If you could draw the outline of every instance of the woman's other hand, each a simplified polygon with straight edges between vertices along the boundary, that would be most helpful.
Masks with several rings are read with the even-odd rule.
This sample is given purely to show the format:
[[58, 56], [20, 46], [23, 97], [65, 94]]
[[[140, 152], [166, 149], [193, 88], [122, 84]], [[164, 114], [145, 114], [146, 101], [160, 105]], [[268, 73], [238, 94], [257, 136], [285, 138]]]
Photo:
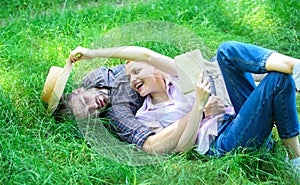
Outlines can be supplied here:
[[220, 97], [216, 96], [210, 96], [205, 106], [203, 111], [204, 111], [206, 117], [213, 115], [222, 114], [220, 113], [225, 113], [225, 106], [223, 101]]

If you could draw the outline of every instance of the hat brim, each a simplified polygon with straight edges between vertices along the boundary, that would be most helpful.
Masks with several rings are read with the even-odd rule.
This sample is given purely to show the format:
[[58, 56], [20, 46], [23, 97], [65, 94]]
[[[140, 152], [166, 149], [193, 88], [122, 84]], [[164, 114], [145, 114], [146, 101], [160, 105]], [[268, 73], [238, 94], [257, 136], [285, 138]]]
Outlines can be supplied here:
[[63, 69], [60, 75], [57, 79], [48, 103], [47, 113], [51, 114], [52, 113], [55, 111], [58, 105], [61, 98], [61, 97], [66, 85], [66, 83], [72, 70], [72, 66], [73, 66], [71, 62], [68, 62], [64, 68]]

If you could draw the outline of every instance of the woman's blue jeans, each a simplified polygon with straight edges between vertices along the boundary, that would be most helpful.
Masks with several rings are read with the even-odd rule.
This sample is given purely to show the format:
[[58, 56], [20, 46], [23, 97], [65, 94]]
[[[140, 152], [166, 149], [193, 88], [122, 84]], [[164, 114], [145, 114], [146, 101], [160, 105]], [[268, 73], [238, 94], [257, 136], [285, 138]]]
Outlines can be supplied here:
[[280, 138], [285, 139], [294, 137], [299, 134], [299, 130], [298, 115], [296, 107], [296, 98], [295, 83], [290, 75], [277, 72], [269, 72], [265, 78], [256, 86], [251, 73], [267, 73], [265, 66], [266, 61], [273, 51], [257, 46], [231, 41], [220, 45], [217, 53], [217, 57], [224, 79], [229, 96], [237, 116], [231, 116], [225, 115], [225, 120], [219, 129], [218, 136], [213, 145], [214, 154], [222, 155], [239, 147], [244, 147], [257, 148], [262, 146], [271, 133], [273, 126], [276, 125], [278, 132]]

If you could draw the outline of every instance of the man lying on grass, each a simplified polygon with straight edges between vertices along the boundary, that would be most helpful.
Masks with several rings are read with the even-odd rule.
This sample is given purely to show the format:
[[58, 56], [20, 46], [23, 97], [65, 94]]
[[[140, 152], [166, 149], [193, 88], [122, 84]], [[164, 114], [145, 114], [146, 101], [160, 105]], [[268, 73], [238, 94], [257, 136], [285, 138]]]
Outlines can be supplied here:
[[[187, 120], [184, 121], [187, 126], [181, 128], [184, 130], [177, 130], [178, 127], [170, 125], [164, 128], [157, 133], [152, 130], [143, 123], [137, 121], [134, 117], [135, 111], [132, 111], [128, 122], [122, 122], [128, 118], [127, 112], [119, 112], [118, 106], [128, 106], [133, 102], [128, 102], [124, 104], [119, 104], [122, 93], [118, 94], [122, 91], [120, 86], [115, 84], [122, 83], [122, 80], [114, 79], [119, 81], [106, 85], [94, 85], [98, 90], [104, 87], [105, 91], [86, 98], [83, 96], [73, 95], [68, 99], [69, 105], [75, 116], [86, 116], [95, 112], [100, 108], [106, 107], [109, 102], [113, 109], [109, 109], [113, 114], [106, 114], [111, 117], [114, 127], [119, 135], [129, 143], [133, 143], [150, 153], [168, 152], [178, 148], [179, 142], [182, 142], [181, 138], [186, 135], [185, 130], [189, 128]], [[231, 70], [236, 70], [239, 64], [225, 57], [233, 55], [239, 55], [232, 58], [240, 57], [242, 62], [243, 57], [248, 57], [264, 64], [260, 69], [244, 66], [248, 71], [258, 72], [275, 71], [282, 72], [279, 74], [275, 73], [271, 73], [267, 79], [268, 83], [262, 83], [271, 87], [278, 80], [268, 80], [271, 79], [284, 78], [284, 81], [279, 79], [277, 86], [288, 86], [290, 90], [286, 89], [283, 93], [288, 93], [286, 97], [291, 97], [286, 101], [282, 102], [290, 109], [291, 116], [286, 117], [286, 121], [292, 123], [289, 128], [284, 129], [284, 125], [276, 125], [280, 129], [286, 130], [283, 136], [283, 131], [279, 131], [282, 137], [283, 142], [288, 149], [291, 164], [299, 170], [300, 157], [299, 140], [298, 141], [299, 127], [297, 114], [295, 103], [295, 85], [290, 76], [282, 73], [292, 74], [300, 64], [300, 60], [282, 55], [256, 46], [233, 42], [222, 44], [218, 51], [219, 60], [229, 64], [223, 65], [223, 74], [225, 69], [229, 69], [229, 75], [235, 73]], [[230, 87], [229, 95], [234, 105], [237, 116], [233, 115], [227, 116], [218, 129], [218, 135], [209, 141], [210, 145], [203, 154], [212, 155], [223, 155], [239, 147], [254, 148], [263, 146], [263, 142], [271, 132], [272, 127], [274, 123], [268, 117], [265, 124], [253, 124], [260, 127], [249, 133], [228, 135], [241, 137], [235, 143], [237, 145], [232, 146], [232, 142], [224, 145], [226, 137], [222, 134], [232, 132], [238, 127], [243, 127], [242, 123], [236, 125], [233, 120], [238, 120], [242, 119], [242, 122], [246, 122], [248, 118], [238, 116], [242, 113], [247, 113], [242, 108], [244, 103], [240, 103], [233, 94], [236, 93], [230, 81], [227, 81], [227, 88]], [[81, 59], [87, 59], [95, 57], [103, 57], [120, 58], [128, 60], [148, 63], [172, 75], [177, 75], [175, 66], [172, 59], [145, 48], [131, 46], [123, 47], [92, 50], [80, 47], [71, 52], [70, 59], [73, 63]], [[244, 81], [248, 84], [243, 102], [252, 97], [253, 101], [260, 97], [259, 93], [269, 90], [265, 88], [256, 88], [253, 79], [245, 72]], [[217, 98], [213, 107], [208, 108], [202, 107], [199, 119], [204, 118], [201, 113], [212, 120], [214, 116], [225, 112], [225, 105], [219, 105], [222, 101]], [[209, 84], [205, 79], [202, 83], [200, 79], [197, 94], [199, 94], [199, 89], [207, 94], [210, 92]], [[270, 112], [270, 116], [278, 119], [278, 115], [271, 115], [278, 107], [272, 107], [261, 112]], [[276, 91], [270, 95], [274, 96], [270, 103], [274, 106], [280, 93]], [[137, 68], [133, 68], [130, 72], [131, 76], [140, 73], [141, 69]], [[132, 127], [129, 122], [133, 120], [134, 126], [138, 123], [138, 127]], [[205, 99], [205, 105], [215, 96]], [[252, 52], [265, 53], [261, 57]], [[268, 127], [268, 133], [260, 131], [266, 131], [262, 127]], [[257, 96], [250, 96], [253, 90]], [[243, 74], [242, 68], [237, 71]], [[114, 93], [115, 86], [119, 91]], [[119, 118], [114, 120], [116, 113]], [[109, 81], [110, 75], [105, 79]], [[255, 119], [257, 123], [261, 119]], [[250, 136], [244, 138], [244, 134]], [[171, 149], [165, 151], [165, 147]], [[251, 106], [254, 110], [256, 105]], [[231, 65], [235, 67], [226, 68]], [[225, 81], [230, 78], [226, 76]], [[163, 134], [165, 137], [158, 137]], [[95, 92], [96, 89], [89, 90]], [[75, 57], [80, 54], [79, 58]], [[123, 74], [125, 79], [128, 78]]]

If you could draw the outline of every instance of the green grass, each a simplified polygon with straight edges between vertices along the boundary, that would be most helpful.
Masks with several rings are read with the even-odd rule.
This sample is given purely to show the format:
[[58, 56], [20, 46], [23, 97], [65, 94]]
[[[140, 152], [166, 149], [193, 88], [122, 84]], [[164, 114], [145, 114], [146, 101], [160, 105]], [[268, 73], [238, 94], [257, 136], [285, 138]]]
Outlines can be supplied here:
[[[219, 44], [228, 40], [234, 40], [256, 44], [296, 57], [300, 59], [300, 44], [299, 40], [300, 32], [300, 5], [298, 0], [285, 1], [275, 0], [218, 0], [214, 1], [206, 0], [199, 1], [185, 0], [174, 1], [170, 0], [153, 1], [147, 0], [123, 2], [119, 0], [113, 0], [109, 1], [99, 0], [90, 1], [86, 0], [67, 1], [61, 0], [50, 1], [46, 0], [2, 0], [0, 14], [0, 131], [0, 184], [297, 184], [296, 180], [291, 177], [291, 172], [283, 162], [285, 151], [281, 146], [279, 138], [274, 151], [270, 152], [263, 150], [247, 154], [232, 154], [220, 159], [210, 159], [190, 151], [174, 156], [157, 164], [138, 167], [118, 163], [107, 159], [88, 146], [81, 134], [74, 120], [65, 120], [60, 123], [55, 121], [53, 117], [46, 114], [45, 105], [40, 99], [41, 91], [49, 69], [53, 65], [63, 66], [70, 51], [79, 45], [86, 47], [94, 47], [130, 44], [145, 46], [162, 53], [173, 57], [187, 50], [203, 46], [199, 42], [203, 43], [209, 51], [207, 56], [213, 55]], [[144, 23], [150, 21], [166, 26], [170, 30], [156, 29], [163, 32], [161, 40], [148, 33], [152, 39], [143, 38], [133, 26], [137, 22]], [[73, 76], [84, 66], [83, 62], [76, 64]], [[111, 66], [121, 62], [117, 60], [113, 60], [105, 64]], [[177, 25], [172, 30], [165, 25]], [[78, 83], [73, 77], [69, 84]], [[104, 38], [113, 34], [117, 33], [114, 38]], [[127, 34], [119, 34], [118, 29], [119, 29]], [[71, 89], [73, 85], [68, 85], [67, 90]]]

